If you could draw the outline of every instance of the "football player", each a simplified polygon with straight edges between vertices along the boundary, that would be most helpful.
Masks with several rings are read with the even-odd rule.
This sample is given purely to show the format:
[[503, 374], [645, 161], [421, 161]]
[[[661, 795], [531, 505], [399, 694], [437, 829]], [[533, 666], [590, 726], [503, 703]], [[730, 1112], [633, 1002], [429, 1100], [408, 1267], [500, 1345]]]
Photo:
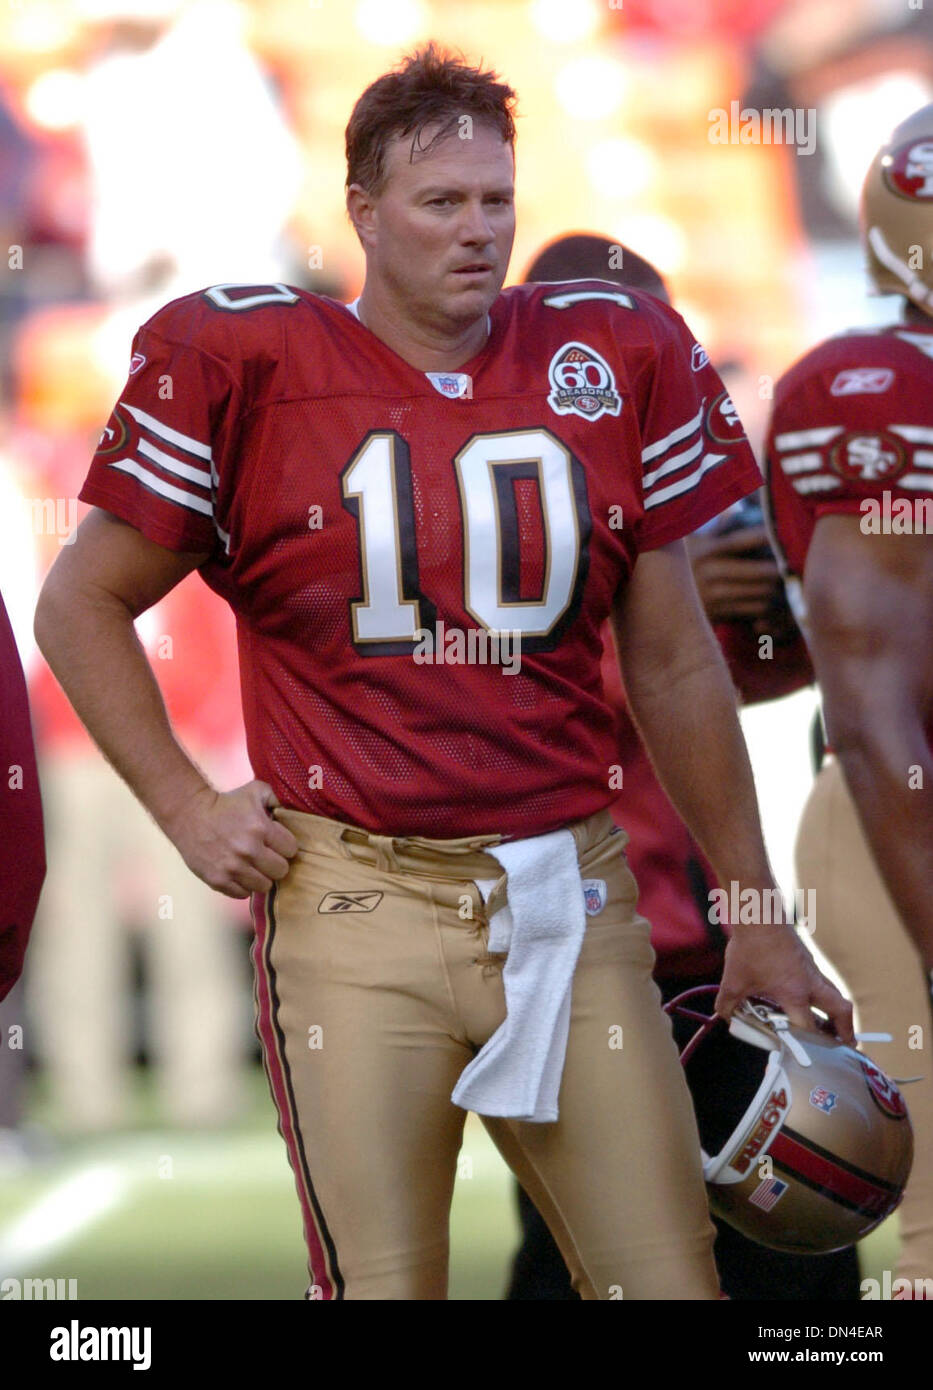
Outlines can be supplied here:
[[0, 923], [0, 1001], [6, 998], [21, 975], [27, 944], [46, 871], [42, 809], [26, 684], [14, 636], [4, 603], [0, 596], [0, 766], [3, 770], [0, 851], [0, 885], [3, 901], [3, 919]]
[[[728, 673], [698, 604], [681, 538], [761, 483], [747, 445], [709, 440], [704, 415], [723, 386], [680, 318], [649, 296], [623, 295], [597, 283], [502, 289], [514, 235], [513, 92], [503, 82], [429, 46], [366, 88], [347, 125], [347, 209], [366, 256], [365, 287], [351, 306], [282, 285], [216, 286], [166, 305], [137, 334], [127, 382], [80, 495], [95, 507], [47, 579], [36, 615], [37, 640], [84, 722], [194, 870], [220, 892], [254, 898], [257, 1025], [305, 1220], [314, 1298], [435, 1299], [446, 1297], [449, 1208], [466, 1109], [475, 1109], [549, 1223], [585, 1299], [719, 1297], [691, 1102], [651, 976], [651, 943], [608, 806], [616, 754], [600, 680], [601, 624], [612, 613], [632, 706], [669, 792], [722, 878], [759, 891], [773, 888]], [[236, 611], [247, 741], [256, 780], [228, 793], [212, 787], [175, 740], [132, 620], [195, 567]], [[850, 1006], [823, 976], [789, 925], [738, 929], [729, 945], [719, 1007], [728, 1014], [747, 993], [766, 991], [804, 1022], [815, 1005], [851, 1040]]]
[[915, 1132], [915, 1161], [900, 1214], [902, 1244], [898, 1272], [904, 1280], [933, 1279], [933, 1036], [928, 983], [933, 959], [933, 359], [933, 106], [925, 107], [899, 126], [875, 157], [864, 184], [860, 219], [870, 278], [877, 293], [901, 295], [901, 317], [884, 328], [853, 330], [827, 340], [796, 363], [777, 383], [767, 445], [770, 506], [788, 584], [800, 609], [821, 690], [829, 756], [819, 773], [801, 821], [796, 851], [799, 883], [815, 892], [815, 939], [853, 991], [862, 1030], [893, 1034], [893, 1041], [865, 1045], [875, 1061], [894, 1077], [920, 1078], [904, 1090]]
[[[651, 924], [651, 939], [657, 958], [654, 976], [665, 999], [721, 976], [726, 937], [720, 925], [710, 921], [710, 891], [717, 886], [711, 866], [682, 823], [660, 785], [626, 706], [616, 649], [608, 624], [604, 634], [603, 676], [605, 692], [613, 710], [623, 786], [609, 810], [628, 835], [626, 854], [639, 888], [639, 911]], [[744, 499], [687, 542], [698, 592], [728, 662], [733, 680], [744, 704], [777, 698], [812, 682], [813, 674], [806, 648], [784, 598], [780, 572], [768, 544], [757, 496]], [[766, 1249], [717, 1218], [716, 1261], [723, 1289], [732, 1299], [859, 1299], [858, 1258], [854, 1248], [815, 1258]], [[578, 233], [557, 238], [535, 257], [524, 278], [534, 282], [577, 279], [586, 275], [650, 293], [670, 304], [667, 288], [655, 267], [634, 252], [601, 236]], [[514, 1300], [574, 1299], [569, 1273], [544, 1222], [526, 1195], [518, 1189], [522, 1242], [514, 1263], [507, 1297]], [[760, 659], [758, 637], [769, 633], [773, 638], [771, 659]]]

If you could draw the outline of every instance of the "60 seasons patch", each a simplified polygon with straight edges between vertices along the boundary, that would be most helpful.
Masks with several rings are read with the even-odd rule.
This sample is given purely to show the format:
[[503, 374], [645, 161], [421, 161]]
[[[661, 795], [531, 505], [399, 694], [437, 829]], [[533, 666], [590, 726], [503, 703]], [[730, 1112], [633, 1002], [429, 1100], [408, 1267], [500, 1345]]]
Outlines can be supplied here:
[[572, 341], [563, 345], [552, 357], [548, 370], [551, 389], [547, 402], [558, 415], [576, 414], [585, 420], [597, 420], [604, 414], [619, 416], [622, 403], [611, 368], [596, 350], [580, 342]]

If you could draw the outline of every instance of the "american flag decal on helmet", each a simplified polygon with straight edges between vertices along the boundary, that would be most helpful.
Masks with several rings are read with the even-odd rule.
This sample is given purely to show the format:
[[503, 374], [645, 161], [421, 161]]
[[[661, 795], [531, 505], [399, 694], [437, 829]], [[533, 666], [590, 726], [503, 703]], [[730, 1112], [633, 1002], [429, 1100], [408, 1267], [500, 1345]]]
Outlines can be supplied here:
[[788, 1183], [776, 1178], [770, 1178], [762, 1181], [749, 1198], [750, 1202], [765, 1211], [770, 1211], [788, 1189]]

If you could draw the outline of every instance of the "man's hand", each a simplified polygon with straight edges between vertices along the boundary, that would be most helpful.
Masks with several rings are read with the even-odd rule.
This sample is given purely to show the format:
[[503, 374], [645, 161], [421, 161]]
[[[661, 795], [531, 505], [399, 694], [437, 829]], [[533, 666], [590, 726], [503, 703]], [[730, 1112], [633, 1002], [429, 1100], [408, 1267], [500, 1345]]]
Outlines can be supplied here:
[[162, 826], [190, 869], [212, 888], [231, 897], [244, 898], [255, 892], [266, 892], [288, 872], [290, 859], [297, 853], [298, 844], [291, 832], [268, 814], [278, 803], [272, 790], [265, 782], [255, 780], [225, 794], [206, 786], [186, 800]]
[[777, 564], [773, 556], [763, 556], [761, 552], [770, 546], [764, 525], [740, 528], [721, 536], [701, 532], [687, 538], [686, 544], [697, 590], [708, 618], [712, 623], [766, 618], [781, 600], [782, 584]]
[[791, 925], [735, 926], [726, 950], [722, 982], [716, 1001], [716, 1013], [727, 1020], [735, 1008], [751, 995], [763, 995], [775, 1001], [794, 1025], [813, 1031], [819, 1026], [810, 1011], [811, 1006], [822, 1010], [829, 1018], [839, 1039], [850, 1046], [855, 1046], [852, 1006], [819, 970], [812, 956]]

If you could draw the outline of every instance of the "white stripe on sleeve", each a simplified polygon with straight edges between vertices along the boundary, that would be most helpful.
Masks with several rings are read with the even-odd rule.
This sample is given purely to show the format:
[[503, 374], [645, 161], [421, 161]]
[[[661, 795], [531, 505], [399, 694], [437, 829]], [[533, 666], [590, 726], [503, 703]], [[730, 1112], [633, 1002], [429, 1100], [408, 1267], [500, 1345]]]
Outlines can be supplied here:
[[157, 448], [144, 438], [140, 438], [137, 452], [155, 462], [164, 469], [173, 473], [177, 476], [210, 489], [212, 480], [211, 471], [196, 468], [180, 461]]
[[119, 402], [137, 422], [165, 441], [208, 461], [213, 457], [209, 446], [166, 425], [144, 411], [125, 402]]
[[800, 431], [795, 431], [775, 436], [774, 446], [779, 451], [804, 449], [808, 446], [820, 446], [830, 441], [843, 432], [844, 426], [830, 426]]
[[705, 454], [694, 471], [668, 486], [655, 491], [645, 499], [644, 505], [646, 511], [696, 487], [707, 472], [728, 457], [728, 454]]
[[840, 479], [824, 474], [796, 480], [792, 485], [797, 492], [801, 494], [832, 490], [840, 486]]
[[696, 458], [703, 451], [703, 440], [697, 440], [695, 444], [683, 451], [672, 456], [650, 473], [644, 474], [643, 483], [644, 488], [649, 489], [661, 478], [685, 466]]
[[823, 457], [819, 451], [810, 451], [802, 453], [789, 454], [780, 459], [780, 465], [785, 475], [790, 475], [817, 470], [823, 465]]
[[642, 463], [647, 463], [664, 453], [675, 444], [687, 437], [698, 428], [702, 420], [705, 402], [703, 403], [695, 416], [663, 438], [648, 446], [642, 452]]
[[933, 444], [933, 428], [907, 425], [891, 425], [889, 428], [891, 432], [900, 436], [909, 442]]
[[208, 501], [171, 484], [141, 466], [135, 459], [123, 458], [109, 461], [108, 466], [115, 468], [137, 478], [142, 484], [169, 500], [181, 506], [211, 517], [213, 513], [212, 504]]

